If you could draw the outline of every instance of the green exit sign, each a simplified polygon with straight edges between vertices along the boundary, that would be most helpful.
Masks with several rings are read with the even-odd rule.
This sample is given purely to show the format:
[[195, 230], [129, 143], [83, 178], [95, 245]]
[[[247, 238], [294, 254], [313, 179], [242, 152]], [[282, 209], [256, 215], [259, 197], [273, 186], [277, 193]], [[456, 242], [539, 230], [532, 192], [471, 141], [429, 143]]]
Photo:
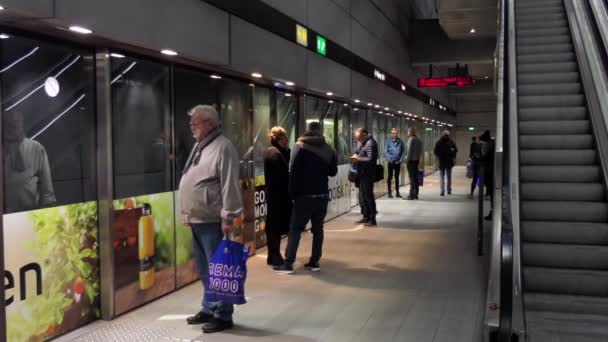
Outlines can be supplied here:
[[432, 128], [430, 127], [426, 127], [425, 130], [428, 131], [432, 131]]
[[326, 39], [323, 37], [319, 35], [317, 35], [317, 52], [322, 55], [325, 56], [326, 56], [327, 50]]
[[475, 127], [468, 127], [468, 130], [471, 131], [475, 131]]

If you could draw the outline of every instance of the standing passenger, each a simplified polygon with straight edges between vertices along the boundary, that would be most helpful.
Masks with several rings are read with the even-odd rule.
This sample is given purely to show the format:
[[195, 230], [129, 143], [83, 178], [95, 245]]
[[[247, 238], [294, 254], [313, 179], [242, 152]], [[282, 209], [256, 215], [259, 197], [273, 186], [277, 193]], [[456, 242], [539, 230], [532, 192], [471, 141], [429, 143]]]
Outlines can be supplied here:
[[265, 232], [267, 239], [268, 251], [267, 264], [278, 267], [283, 264], [284, 260], [281, 254], [280, 248], [281, 236], [289, 231], [289, 227], [292, 208], [292, 204], [289, 195], [289, 161], [290, 157], [289, 140], [285, 129], [279, 126], [275, 126], [270, 130], [271, 145], [263, 153], [265, 179], [266, 183], [266, 192], [268, 204], [267, 221]]
[[410, 200], [419, 200], [419, 191], [418, 170], [422, 153], [422, 144], [421, 140], [417, 136], [417, 131], [415, 127], [410, 127], [408, 130], [408, 139], [405, 158], [407, 165], [408, 174], [410, 182], [410, 191], [409, 196], [405, 199]]
[[405, 153], [403, 142], [398, 136], [398, 132], [396, 128], [392, 128], [391, 133], [391, 137], [388, 138], [385, 144], [385, 154], [388, 164], [388, 175], [387, 179], [388, 191], [388, 197], [392, 198], [391, 182], [394, 174], [395, 180], [395, 187], [396, 197], [400, 198], [399, 185], [401, 164], [402, 164]]
[[483, 175], [484, 185], [489, 193], [490, 199], [491, 209], [489, 213], [485, 218], [485, 220], [492, 220], [493, 209], [494, 183], [494, 158], [495, 146], [494, 139], [492, 138], [489, 130], [487, 130], [480, 136], [480, 140], [482, 143], [482, 148], [481, 160], [483, 168]]
[[449, 138], [449, 131], [444, 131], [442, 137], [437, 142], [434, 149], [434, 153], [439, 162], [440, 178], [440, 196], [445, 196], [445, 179], [447, 175], [447, 191], [450, 196], [452, 192], [452, 169], [454, 165], [454, 159], [456, 158], [457, 148], [454, 142]]
[[[231, 232], [234, 220], [243, 212], [241, 192], [239, 185], [239, 158], [234, 145], [224, 136], [219, 128], [218, 112], [211, 106], [199, 105], [189, 111], [191, 131], [196, 142], [185, 165], [180, 185], [180, 201], [184, 224], [191, 227], [193, 236], [193, 249], [200, 277], [206, 289], [209, 279], [208, 263], [224, 236]], [[233, 305], [220, 302], [208, 302], [203, 299], [201, 312], [187, 319], [188, 324], [203, 324], [202, 328], [205, 333], [212, 333], [232, 328]]]
[[324, 237], [323, 226], [329, 200], [328, 178], [337, 175], [338, 170], [336, 152], [326, 142], [322, 132], [321, 125], [317, 122], [311, 122], [304, 136], [300, 137], [294, 146], [291, 154], [289, 188], [290, 196], [293, 201], [293, 210], [284, 263], [274, 270], [279, 273], [290, 274], [294, 273], [293, 265], [295, 261], [302, 231], [304, 231], [306, 224], [311, 221], [311, 230], [313, 235], [312, 252], [308, 263], [303, 266], [314, 272], [320, 271], [319, 261], [322, 255], [322, 249]]
[[378, 150], [377, 143], [373, 137], [368, 132], [367, 128], [358, 128], [356, 135], [360, 143], [360, 147], [359, 152], [351, 157], [351, 161], [357, 165], [357, 174], [359, 178], [360, 204], [362, 209], [363, 219], [355, 223], [363, 223], [367, 226], [377, 226], [376, 217], [377, 212], [376, 207], [376, 203], [373, 191], [374, 182], [376, 177], [376, 165], [378, 157]]
[[481, 160], [481, 144], [478, 143], [476, 137], [472, 137], [472, 142], [470, 146], [469, 158], [472, 164], [473, 175], [471, 185], [470, 198], [473, 198], [475, 190], [479, 176]]

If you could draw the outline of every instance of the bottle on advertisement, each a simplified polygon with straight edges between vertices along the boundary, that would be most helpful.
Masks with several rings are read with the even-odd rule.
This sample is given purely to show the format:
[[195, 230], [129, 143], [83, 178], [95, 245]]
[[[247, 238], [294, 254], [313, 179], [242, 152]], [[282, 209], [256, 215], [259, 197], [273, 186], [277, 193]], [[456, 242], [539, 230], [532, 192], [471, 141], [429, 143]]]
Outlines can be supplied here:
[[154, 231], [154, 222], [150, 204], [146, 203], [142, 207], [142, 215], [139, 220], [138, 229], [139, 253], [138, 253], [140, 265], [139, 276], [139, 286], [141, 290], [146, 290], [150, 288], [154, 285], [155, 274], [154, 261], [155, 252]]

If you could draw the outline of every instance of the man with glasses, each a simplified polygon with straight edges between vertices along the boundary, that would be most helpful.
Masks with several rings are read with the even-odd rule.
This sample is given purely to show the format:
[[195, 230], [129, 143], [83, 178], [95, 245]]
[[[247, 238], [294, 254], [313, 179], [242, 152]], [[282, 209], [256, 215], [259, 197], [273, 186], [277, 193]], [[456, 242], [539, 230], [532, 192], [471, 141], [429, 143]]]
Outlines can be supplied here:
[[[191, 118], [190, 127], [196, 143], [186, 163], [180, 185], [180, 203], [185, 225], [191, 226], [193, 237], [193, 249], [201, 280], [206, 288], [209, 277], [208, 262], [225, 235], [230, 233], [234, 220], [242, 213], [243, 208], [239, 183], [239, 158], [235, 147], [222, 133], [219, 127], [219, 118], [214, 106], [198, 105], [189, 112]], [[188, 324], [203, 324], [202, 328], [205, 333], [212, 333], [232, 328], [233, 305], [220, 302], [208, 302], [203, 299], [201, 312], [187, 319]]]

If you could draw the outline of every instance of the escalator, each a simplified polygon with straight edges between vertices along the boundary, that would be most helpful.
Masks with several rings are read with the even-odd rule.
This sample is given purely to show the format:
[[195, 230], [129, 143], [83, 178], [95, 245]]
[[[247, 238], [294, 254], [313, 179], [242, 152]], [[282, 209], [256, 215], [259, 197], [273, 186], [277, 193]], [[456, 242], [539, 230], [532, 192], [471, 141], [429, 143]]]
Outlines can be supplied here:
[[519, 157], [519, 196], [520, 268], [526, 341], [537, 342], [560, 341], [608, 341], [608, 202], [603, 166], [583, 81], [564, 0], [520, 0], [515, 2], [515, 34], [517, 90], [517, 120]]

